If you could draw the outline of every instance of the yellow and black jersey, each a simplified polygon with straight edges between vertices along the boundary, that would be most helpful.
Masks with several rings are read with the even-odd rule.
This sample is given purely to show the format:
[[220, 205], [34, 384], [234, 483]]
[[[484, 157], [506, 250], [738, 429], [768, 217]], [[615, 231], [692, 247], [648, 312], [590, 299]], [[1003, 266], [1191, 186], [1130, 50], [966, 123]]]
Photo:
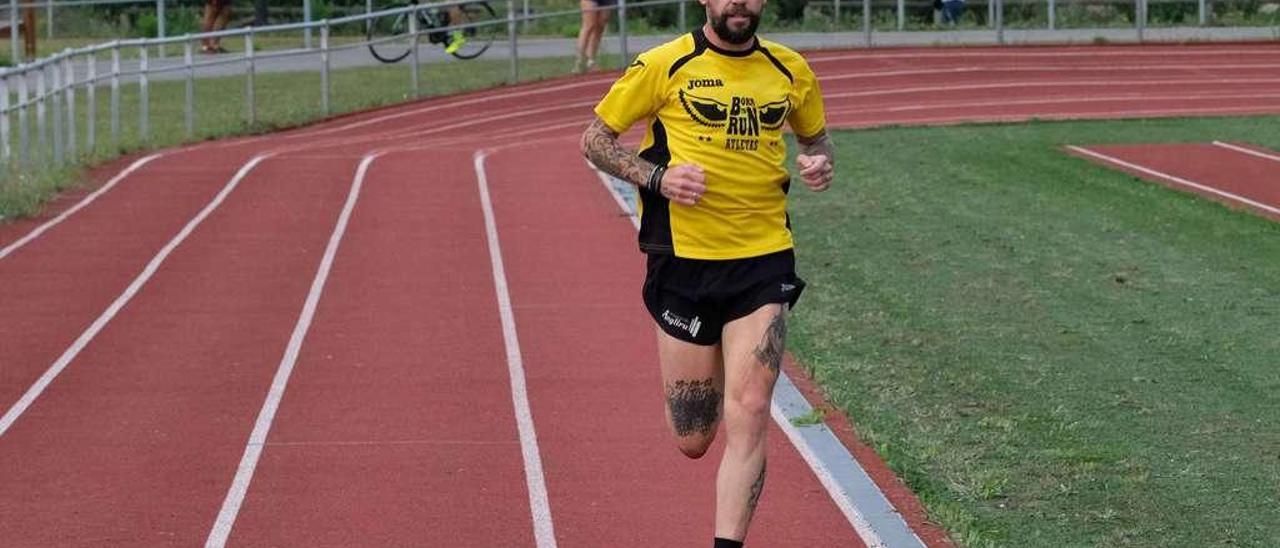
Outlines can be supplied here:
[[707, 190], [698, 204], [689, 208], [675, 203], [641, 188], [640, 248], [647, 253], [671, 254], [685, 258], [718, 260], [753, 257], [793, 247], [786, 208], [789, 177], [784, 165], [786, 150], [781, 129], [788, 123], [797, 135], [812, 136], [825, 129], [822, 97], [814, 74], [800, 54], [778, 44], [758, 39], [750, 50], [729, 51], [714, 47], [700, 29], [641, 54], [594, 109], [606, 126], [621, 134], [638, 121], [650, 121], [639, 155], [658, 165], [696, 164], [705, 170]]

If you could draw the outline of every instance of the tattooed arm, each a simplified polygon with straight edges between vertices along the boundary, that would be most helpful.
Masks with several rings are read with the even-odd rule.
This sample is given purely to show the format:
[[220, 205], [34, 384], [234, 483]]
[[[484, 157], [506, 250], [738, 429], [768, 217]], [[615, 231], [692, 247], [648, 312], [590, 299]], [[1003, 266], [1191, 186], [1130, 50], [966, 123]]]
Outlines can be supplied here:
[[824, 129], [815, 135], [806, 137], [797, 135], [797, 141], [800, 147], [800, 151], [796, 159], [797, 164], [804, 182], [811, 190], [819, 192], [828, 189], [834, 177], [834, 166], [832, 145], [829, 137]]
[[[604, 172], [643, 188], [657, 166], [623, 147], [618, 141], [619, 134], [608, 127], [598, 116], [583, 134], [581, 145], [582, 152], [595, 166]], [[686, 206], [696, 205], [705, 191], [705, 178], [701, 168], [693, 164], [670, 165], [661, 180], [661, 194], [670, 200]]]
[[638, 186], [644, 186], [655, 165], [624, 148], [618, 141], [619, 134], [610, 129], [600, 118], [596, 118], [582, 135], [581, 148], [582, 152], [597, 168], [609, 174]]

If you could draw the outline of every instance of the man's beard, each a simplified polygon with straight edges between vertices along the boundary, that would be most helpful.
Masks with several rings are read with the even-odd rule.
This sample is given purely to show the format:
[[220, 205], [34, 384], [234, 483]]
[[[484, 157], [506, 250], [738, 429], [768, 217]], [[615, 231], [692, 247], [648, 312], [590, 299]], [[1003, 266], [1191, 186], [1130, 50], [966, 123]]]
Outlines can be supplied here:
[[[739, 45], [747, 43], [753, 39], [760, 22], [760, 16], [745, 9], [735, 11], [727, 10], [718, 17], [712, 17], [712, 28], [719, 38], [730, 44]], [[749, 18], [749, 23], [739, 30], [734, 30], [729, 27], [728, 18], [734, 15], [745, 16]]]

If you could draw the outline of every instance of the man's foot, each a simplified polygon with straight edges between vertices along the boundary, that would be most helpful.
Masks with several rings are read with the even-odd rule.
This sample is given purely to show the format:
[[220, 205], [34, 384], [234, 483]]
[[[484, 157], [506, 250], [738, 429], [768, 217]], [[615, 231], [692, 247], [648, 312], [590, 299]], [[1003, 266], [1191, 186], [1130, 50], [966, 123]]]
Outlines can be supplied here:
[[580, 74], [584, 72], [585, 67], [583, 58], [579, 57], [576, 60], [573, 66], [572, 72], [575, 74]]
[[590, 72], [596, 68], [596, 60], [592, 58], [586, 59], [585, 70], [586, 72]]
[[459, 50], [467, 41], [465, 34], [459, 30], [455, 30], [450, 35], [449, 42], [445, 49], [446, 53], [453, 54]]

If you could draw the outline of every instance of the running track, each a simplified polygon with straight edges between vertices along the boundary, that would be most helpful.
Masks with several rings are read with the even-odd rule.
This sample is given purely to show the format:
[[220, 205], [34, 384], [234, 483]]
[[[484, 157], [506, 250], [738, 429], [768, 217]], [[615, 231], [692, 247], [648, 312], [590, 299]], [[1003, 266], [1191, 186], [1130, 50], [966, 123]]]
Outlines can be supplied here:
[[[577, 153], [577, 138], [613, 75], [595, 75], [434, 99], [329, 121], [290, 132], [190, 146], [103, 167], [101, 192], [63, 198], [48, 218], [0, 226], [0, 539], [12, 546], [83, 545], [531, 546], [702, 546], [710, 536], [715, 454], [695, 463], [681, 458], [665, 432], [651, 329], [638, 298], [642, 267], [631, 226]], [[921, 50], [816, 53], [809, 58], [822, 80], [833, 127], [953, 123], [961, 121], [1280, 113], [1280, 50], [1271, 44], [1226, 46]], [[780, 430], [773, 429], [769, 481], [750, 539], [753, 546], [860, 546], [858, 532]], [[863, 462], [926, 543], [943, 543], [873, 458]]]

